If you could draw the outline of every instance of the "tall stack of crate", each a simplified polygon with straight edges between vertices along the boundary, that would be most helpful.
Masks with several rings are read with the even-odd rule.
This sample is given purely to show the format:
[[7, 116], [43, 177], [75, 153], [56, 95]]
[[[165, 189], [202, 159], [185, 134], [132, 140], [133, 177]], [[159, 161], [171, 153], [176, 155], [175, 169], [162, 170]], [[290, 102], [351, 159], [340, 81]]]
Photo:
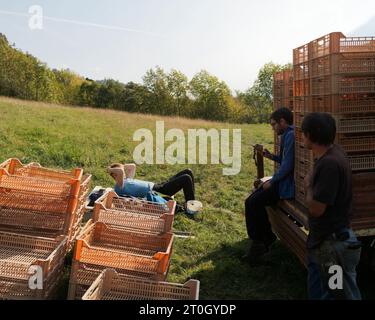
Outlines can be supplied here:
[[[286, 107], [293, 111], [293, 105], [294, 101], [293, 96], [293, 69], [288, 69], [290, 70], [286, 70], [274, 73], [273, 78], [273, 99], [274, 103], [273, 104], [274, 110], [284, 107]], [[274, 154], [278, 155], [280, 151], [280, 143], [279, 138], [275, 132], [274, 137]], [[278, 167], [278, 164], [275, 162], [275, 171]]]
[[312, 153], [304, 147], [301, 126], [304, 116], [311, 112], [324, 112], [329, 113], [335, 118], [337, 127], [336, 143], [342, 146], [348, 156], [353, 173], [353, 184], [354, 204], [357, 217], [363, 223], [371, 214], [370, 209], [374, 207], [375, 203], [371, 195], [375, 190], [375, 183], [373, 171], [375, 167], [375, 37], [345, 37], [342, 33], [336, 32], [322, 37], [293, 50], [294, 102], [294, 117], [296, 128], [296, 157], [295, 162], [296, 200], [306, 207], [303, 183], [304, 176], [313, 168], [313, 160]]
[[172, 200], [165, 204], [152, 203], [142, 200], [119, 197], [114, 191], [108, 191], [95, 202], [93, 217], [83, 229], [77, 239], [74, 252], [69, 287], [68, 300], [80, 299], [101, 273], [108, 268], [113, 268], [120, 274], [138, 279], [152, 281], [165, 281], [168, 273], [174, 238], [172, 231], [176, 202]]
[[282, 107], [286, 107], [293, 110], [293, 69], [288, 69], [290, 70], [286, 70], [274, 73], [273, 78], [273, 90], [274, 106], [274, 110], [278, 109]]
[[[45, 168], [35, 163], [24, 165], [17, 159], [9, 159], [0, 165], [0, 299], [40, 299], [51, 298], [60, 278], [63, 274], [64, 260], [67, 252], [71, 246], [78, 231], [83, 217], [85, 200], [87, 195], [91, 176], [84, 176], [82, 169], [76, 169], [70, 172]], [[35, 271], [35, 281], [30, 280]], [[36, 285], [30, 287], [30, 281]]]

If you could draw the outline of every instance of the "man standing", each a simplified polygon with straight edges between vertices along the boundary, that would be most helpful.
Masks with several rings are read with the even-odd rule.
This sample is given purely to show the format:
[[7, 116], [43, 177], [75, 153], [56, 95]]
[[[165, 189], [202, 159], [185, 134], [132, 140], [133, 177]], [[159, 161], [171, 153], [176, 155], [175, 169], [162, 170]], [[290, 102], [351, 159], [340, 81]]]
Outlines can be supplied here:
[[350, 227], [352, 200], [352, 180], [350, 165], [344, 152], [339, 146], [334, 144], [336, 129], [335, 121], [329, 114], [319, 113], [311, 113], [305, 117], [302, 126], [305, 146], [312, 151], [315, 160], [313, 172], [305, 177], [306, 199], [309, 211], [309, 234], [307, 243], [308, 253], [308, 288], [310, 299], [362, 299], [356, 280], [356, 268], [360, 260], [361, 246]]
[[280, 155], [273, 155], [266, 150], [264, 156], [281, 164], [271, 180], [267, 181], [245, 200], [246, 223], [248, 235], [252, 242], [251, 246], [246, 254], [241, 258], [248, 262], [255, 262], [264, 255], [268, 251], [271, 244], [276, 240], [276, 236], [272, 231], [265, 206], [273, 205], [280, 199], [289, 199], [294, 198], [295, 189], [294, 182], [294, 159], [295, 141], [292, 112], [286, 108], [280, 108], [273, 113], [270, 120], [272, 128], [280, 137]]

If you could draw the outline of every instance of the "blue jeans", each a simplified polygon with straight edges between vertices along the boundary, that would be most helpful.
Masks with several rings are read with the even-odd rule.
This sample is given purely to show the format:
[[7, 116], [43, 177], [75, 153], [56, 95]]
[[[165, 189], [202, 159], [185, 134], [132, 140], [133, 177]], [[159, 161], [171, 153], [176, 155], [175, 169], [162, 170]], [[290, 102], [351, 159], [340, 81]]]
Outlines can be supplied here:
[[[332, 240], [325, 240], [316, 248], [308, 250], [308, 285], [309, 299], [314, 300], [361, 300], [361, 294], [356, 281], [356, 268], [360, 260], [361, 248], [357, 246], [359, 243], [353, 231], [348, 229], [350, 236], [346, 241]], [[342, 277], [343, 289], [331, 289], [329, 285], [330, 278], [334, 276], [334, 273], [329, 273], [330, 267], [335, 265], [341, 267], [343, 272]]]

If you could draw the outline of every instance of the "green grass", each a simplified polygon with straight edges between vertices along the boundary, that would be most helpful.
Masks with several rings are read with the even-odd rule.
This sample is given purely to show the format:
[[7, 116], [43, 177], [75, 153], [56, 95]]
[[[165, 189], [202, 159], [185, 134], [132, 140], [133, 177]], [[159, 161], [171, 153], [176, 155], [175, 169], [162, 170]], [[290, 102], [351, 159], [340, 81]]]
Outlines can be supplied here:
[[[269, 125], [236, 125], [134, 114], [85, 108], [55, 106], [39, 103], [0, 98], [0, 161], [15, 156], [25, 163], [32, 161], [40, 162], [43, 166], [69, 169], [78, 166], [93, 175], [93, 185], [112, 186], [113, 182], [107, 174], [105, 169], [111, 162], [132, 162], [132, 154], [137, 143], [132, 140], [134, 131], [140, 128], [148, 128], [154, 131], [156, 120], [165, 120], [165, 128], [182, 128], [186, 133], [188, 128], [242, 128], [242, 168], [238, 175], [230, 177], [222, 176], [221, 165], [138, 165], [136, 177], [156, 182], [161, 181], [175, 174], [179, 170], [190, 166], [197, 179], [197, 198], [203, 202], [205, 208], [199, 220], [192, 220], [182, 214], [177, 215], [174, 226], [175, 230], [192, 232], [194, 238], [175, 240], [174, 250], [168, 281], [184, 283], [189, 277], [201, 280], [201, 299], [306, 299], [306, 272], [295, 257], [278, 241], [264, 265], [251, 267], [240, 262], [240, 257], [246, 249], [248, 245], [244, 221], [244, 201], [251, 189], [256, 174], [251, 145], [259, 142], [272, 149], [273, 137]], [[63, 285], [63, 298], [67, 290], [68, 272]], [[266, 174], [272, 173], [272, 163], [266, 163]], [[176, 199], [181, 200], [181, 194]]]

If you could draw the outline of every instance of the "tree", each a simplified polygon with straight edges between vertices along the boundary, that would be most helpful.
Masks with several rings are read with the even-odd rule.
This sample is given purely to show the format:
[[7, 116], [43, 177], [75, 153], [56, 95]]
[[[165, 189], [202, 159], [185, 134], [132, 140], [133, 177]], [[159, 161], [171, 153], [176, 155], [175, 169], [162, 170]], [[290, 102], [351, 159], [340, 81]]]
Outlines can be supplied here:
[[[35, 59], [34, 64], [34, 86], [35, 94], [33, 100], [39, 101], [58, 102], [62, 102], [64, 103], [60, 89], [55, 77], [55, 74], [43, 63]], [[72, 101], [68, 101], [69, 104]]]
[[187, 110], [190, 101], [188, 97], [189, 86], [189, 82], [187, 77], [181, 72], [174, 69], [172, 69], [170, 73], [167, 75], [167, 79], [168, 89], [173, 99], [174, 110], [172, 114], [176, 114], [180, 117], [183, 112], [185, 113], [189, 110]]
[[60, 91], [60, 102], [66, 104], [80, 104], [80, 99], [79, 95], [82, 84], [85, 82], [84, 78], [75, 73], [68, 69], [57, 70], [55, 69], [51, 72], [53, 72], [58, 86], [58, 90]]
[[165, 115], [174, 115], [220, 121], [243, 122], [251, 123], [268, 121], [272, 108], [272, 81], [274, 72], [292, 67], [289, 65], [282, 66], [272, 63], [265, 64], [259, 72], [257, 79], [251, 87], [244, 92], [238, 92], [234, 98], [226, 83], [204, 70], [198, 73], [190, 80], [180, 71], [173, 69], [168, 73], [159, 67], [148, 70], [143, 78], [143, 85], [131, 82], [127, 84], [111, 79], [100, 81], [86, 79], [67, 69], [59, 70], [52, 70], [45, 64], [30, 54], [17, 49], [14, 44], [10, 44], [5, 36], [0, 33], [0, 94], [24, 99], [107, 108], [135, 112]]
[[121, 99], [122, 103], [122, 110], [132, 112], [136, 112], [147, 113], [147, 102], [149, 99], [150, 93], [145, 86], [131, 82], [130, 82], [125, 85], [123, 90]]
[[23, 99], [36, 100], [40, 100], [54, 102], [58, 102], [58, 90], [56, 86], [56, 80], [53, 74], [46, 65], [30, 54], [17, 50], [14, 46], [9, 44], [5, 36], [0, 35], [0, 94], [16, 97]]
[[81, 85], [79, 89], [78, 94], [77, 101], [78, 99], [78, 104], [84, 106], [88, 106], [97, 107], [96, 103], [100, 85], [96, 82], [92, 80], [86, 79]]
[[164, 115], [169, 115], [173, 114], [174, 107], [173, 104], [173, 98], [170, 93], [168, 86], [168, 77], [162, 68], [156, 66], [155, 70], [153, 69], [148, 70], [143, 78], [143, 82], [145, 87], [151, 93], [148, 95], [147, 106], [148, 112], [153, 113]]
[[231, 95], [230, 91], [227, 85], [216, 77], [203, 70], [194, 76], [190, 83], [190, 91], [193, 97], [194, 109], [193, 116], [205, 119], [221, 121], [228, 120], [229, 110], [226, 98]]
[[277, 72], [292, 68], [292, 64], [281, 65], [275, 64], [271, 62], [264, 65], [259, 71], [257, 79], [251, 87], [243, 93], [239, 92], [237, 95], [241, 101], [247, 105], [249, 109], [249, 113], [251, 116], [250, 122], [267, 122], [271, 114], [273, 107], [273, 74]]
[[258, 77], [251, 89], [252, 89], [253, 93], [260, 97], [264, 98], [267, 103], [272, 104], [273, 98], [273, 77], [274, 73], [288, 69], [292, 68], [292, 64], [281, 65], [275, 64], [271, 62], [264, 65], [260, 70], [258, 74]]
[[229, 110], [229, 116], [228, 120], [233, 123], [248, 123], [250, 117], [249, 113], [249, 109], [238, 97], [228, 96], [226, 98], [226, 102], [228, 106]]
[[101, 82], [96, 98], [95, 105], [99, 107], [104, 108], [121, 109], [121, 96], [123, 92], [124, 88], [124, 84], [118, 81], [111, 79], [106, 79]]

